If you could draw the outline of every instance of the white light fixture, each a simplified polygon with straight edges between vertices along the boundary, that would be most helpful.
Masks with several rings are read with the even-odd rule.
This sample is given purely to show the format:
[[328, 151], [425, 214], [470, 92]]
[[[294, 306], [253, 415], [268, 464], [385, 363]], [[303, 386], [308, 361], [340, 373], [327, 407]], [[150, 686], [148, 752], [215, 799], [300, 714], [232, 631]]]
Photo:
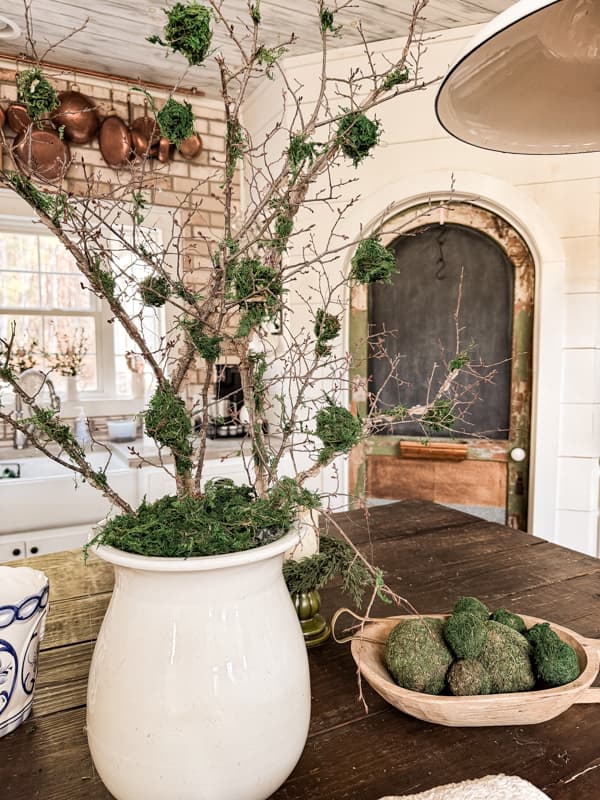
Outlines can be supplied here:
[[510, 153], [539, 154], [580, 153], [600, 150], [600, 0], [520, 0], [483, 27], [450, 70], [441, 86], [436, 99], [436, 112], [441, 125], [456, 138], [482, 148]]
[[17, 38], [21, 35], [21, 31], [18, 25], [7, 17], [0, 15], [0, 39], [13, 39]]

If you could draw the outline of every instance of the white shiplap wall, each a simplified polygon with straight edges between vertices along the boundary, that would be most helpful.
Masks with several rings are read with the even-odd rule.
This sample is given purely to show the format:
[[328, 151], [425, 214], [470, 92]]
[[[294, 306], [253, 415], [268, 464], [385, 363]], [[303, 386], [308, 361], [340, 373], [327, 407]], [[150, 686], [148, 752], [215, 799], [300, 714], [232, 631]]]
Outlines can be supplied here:
[[[534, 478], [530, 530], [542, 537], [586, 553], [598, 555], [600, 420], [600, 154], [545, 157], [504, 155], [480, 150], [451, 139], [440, 127], [433, 112], [435, 88], [409, 95], [377, 109], [385, 131], [381, 148], [356, 171], [342, 166], [337, 173], [359, 178], [351, 193], [362, 195], [346, 225], [345, 232], [353, 238], [391, 202], [406, 206], [415, 198], [446, 191], [454, 174], [457, 194], [475, 199], [508, 218], [525, 236], [535, 256], [537, 269], [536, 330], [533, 461]], [[447, 31], [429, 44], [422, 65], [426, 79], [442, 74], [478, 28], [472, 27]], [[272, 85], [253, 95], [245, 110], [245, 122], [256, 135], [275, 121], [268, 111], [280, 107], [280, 87]], [[302, 83], [306, 106], [316, 92], [317, 65], [310, 55], [286, 62], [287, 77]], [[362, 57], [357, 47], [335, 52], [333, 64], [339, 75], [360, 64]], [[401, 39], [377, 43], [377, 50], [390, 55], [399, 51]], [[325, 231], [323, 216], [315, 215], [316, 231]], [[295, 315], [297, 326], [309, 321]], [[336, 268], [343, 270], [346, 264], [341, 259]]]

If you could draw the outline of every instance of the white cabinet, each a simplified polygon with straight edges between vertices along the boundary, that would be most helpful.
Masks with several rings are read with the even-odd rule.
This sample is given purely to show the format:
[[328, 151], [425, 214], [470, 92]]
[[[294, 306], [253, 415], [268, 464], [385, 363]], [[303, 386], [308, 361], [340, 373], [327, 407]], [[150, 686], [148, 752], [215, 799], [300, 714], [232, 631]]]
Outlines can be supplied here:
[[28, 533], [25, 540], [26, 552], [27, 557], [55, 552], [80, 548], [87, 542], [92, 530], [92, 525], [85, 525], [83, 526], [75, 526], [71, 528], [53, 529], [44, 531]]

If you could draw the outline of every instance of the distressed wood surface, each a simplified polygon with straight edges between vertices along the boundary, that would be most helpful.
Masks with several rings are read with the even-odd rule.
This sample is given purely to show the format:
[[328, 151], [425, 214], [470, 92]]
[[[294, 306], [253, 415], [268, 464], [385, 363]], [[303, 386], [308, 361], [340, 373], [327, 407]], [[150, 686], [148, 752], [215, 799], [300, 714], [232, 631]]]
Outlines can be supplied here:
[[[180, 56], [165, 57], [166, 51], [145, 41], [146, 36], [161, 33], [165, 19], [161, 3], [140, 4], [139, 0], [102, 0], [93, 4], [74, 0], [34, 0], [31, 4], [35, 37], [42, 52], [48, 45], [56, 43], [81, 26], [86, 28], [53, 49], [48, 59], [73, 68], [87, 68], [109, 74], [120, 74], [134, 80], [138, 78], [172, 86], [182, 78], [187, 62]], [[361, 23], [366, 40], [370, 42], [400, 37], [406, 33], [413, 0], [362, 0], [353, 4], [339, 17], [345, 28], [345, 37], [331, 40], [332, 48], [361, 42], [356, 24]], [[262, 0], [262, 38], [267, 43], [284, 42], [293, 32], [299, 39], [292, 52], [297, 55], [318, 51], [321, 47], [315, 2], [291, 0]], [[426, 32], [485, 22], [511, 5], [510, 0], [431, 0], [423, 16], [423, 28]], [[219, 86], [219, 77], [212, 60], [207, 67], [184, 76], [181, 85], [187, 88], [195, 87], [216, 96]], [[242, 36], [249, 18], [246, 0], [224, 0], [223, 11], [235, 26], [237, 35]], [[213, 42], [217, 51], [222, 50], [234, 64], [239, 57], [220, 27], [215, 25]], [[25, 51], [25, 38], [1, 41], [1, 53], [16, 56]], [[14, 3], [5, 13], [25, 30], [23, 4]]]
[[[365, 685], [368, 715], [359, 701], [355, 669], [349, 646], [330, 643], [310, 652], [313, 705], [311, 728], [306, 749], [293, 775], [271, 800], [375, 800], [381, 796], [423, 791], [439, 784], [501, 772], [516, 774], [534, 783], [554, 800], [597, 800], [600, 796], [600, 714], [596, 705], [575, 705], [551, 722], [530, 726], [467, 728], [449, 728], [423, 722], [400, 713]], [[337, 521], [386, 572], [386, 579], [422, 613], [446, 613], [460, 594], [476, 595], [493, 607], [503, 606], [562, 624], [586, 638], [600, 638], [600, 561], [527, 535], [426, 501], [409, 501], [371, 509], [367, 521], [361, 511], [338, 515]], [[85, 739], [85, 691], [93, 643], [113, 585], [110, 568], [93, 558], [85, 565], [80, 553], [70, 552], [34, 558], [24, 562], [48, 572], [51, 582], [51, 605], [32, 718], [12, 734], [0, 740], [0, 784], [10, 800], [112, 800], [93, 769]], [[325, 614], [330, 615], [347, 602], [335, 584], [322, 593]], [[372, 612], [375, 617], [403, 613], [377, 603]]]

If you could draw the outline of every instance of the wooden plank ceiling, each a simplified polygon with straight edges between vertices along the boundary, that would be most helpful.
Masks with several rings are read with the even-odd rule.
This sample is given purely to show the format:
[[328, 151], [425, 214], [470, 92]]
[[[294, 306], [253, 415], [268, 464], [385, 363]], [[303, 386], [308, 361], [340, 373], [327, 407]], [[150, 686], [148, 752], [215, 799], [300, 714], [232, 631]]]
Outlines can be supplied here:
[[[139, 78], [171, 86], [178, 82], [188, 88], [195, 86], [213, 97], [218, 94], [218, 77], [214, 67], [196, 68], [182, 78], [186, 64], [181, 56], [166, 57], [161, 50], [145, 41], [146, 36], [161, 32], [165, 20], [162, 7], [173, 3], [157, 1], [153, 4], [138, 0], [96, 0], [92, 3], [85, 0], [31, 0], [34, 34], [40, 52], [58, 42], [46, 59], [75, 68], [86, 68], [109, 74], [126, 76], [134, 80]], [[345, 36], [332, 42], [337, 47], [359, 42], [356, 25], [359, 20], [368, 41], [384, 40], [405, 34], [413, 0], [356, 0], [352, 7], [340, 14], [340, 21], [344, 23]], [[286, 40], [293, 31], [299, 40], [292, 53], [297, 55], [313, 52], [319, 48], [319, 34], [315, 11], [317, 0], [262, 0], [264, 40], [268, 45]], [[423, 16], [423, 30], [428, 32], [484, 22], [511, 5], [511, 0], [430, 0]], [[241, 34], [248, 18], [247, 0], [223, 0], [223, 11], [232, 20], [238, 20], [237, 31]], [[2, 4], [1, 14], [9, 17], [24, 30], [24, 13], [21, 0], [15, 0], [10, 4]], [[25, 36], [12, 40], [0, 39], [0, 54], [15, 56], [25, 52]], [[215, 26], [214, 44], [234, 60], [235, 53], [221, 27]], [[59, 41], [83, 24], [85, 28], [63, 42]]]

